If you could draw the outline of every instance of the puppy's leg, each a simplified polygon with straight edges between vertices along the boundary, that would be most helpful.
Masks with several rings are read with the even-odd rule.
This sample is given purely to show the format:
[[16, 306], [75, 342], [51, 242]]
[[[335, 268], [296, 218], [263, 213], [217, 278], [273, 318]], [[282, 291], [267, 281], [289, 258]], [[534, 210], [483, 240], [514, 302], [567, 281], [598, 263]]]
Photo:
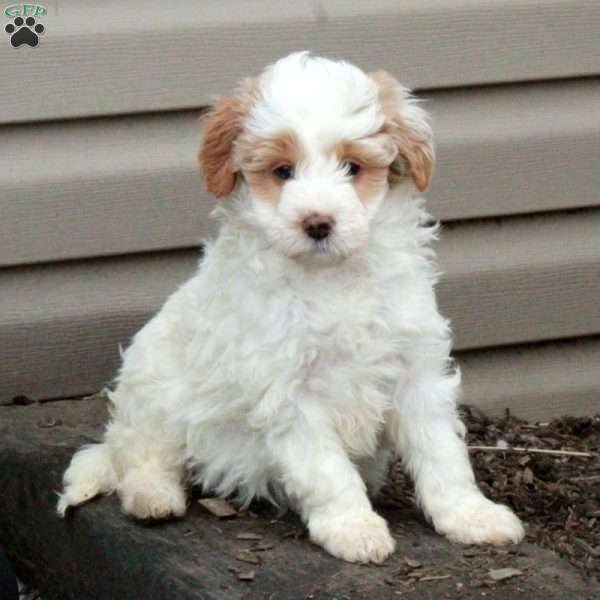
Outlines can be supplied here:
[[111, 493], [115, 489], [117, 478], [112, 463], [109, 447], [104, 443], [85, 446], [78, 451], [73, 457], [70, 464], [63, 477], [63, 491], [59, 496], [57, 508], [59, 515], [64, 516], [69, 507], [79, 505], [101, 494]]
[[365, 485], [355, 465], [349, 460], [337, 435], [322, 416], [314, 413], [310, 415], [299, 415], [292, 427], [271, 441], [271, 450], [287, 495], [299, 510], [308, 527], [311, 540], [335, 556], [351, 562], [380, 563], [393, 552], [395, 543], [390, 534], [385, 520], [374, 512], [367, 497]]
[[395, 410], [389, 423], [389, 432], [404, 463], [414, 480], [418, 500], [425, 512], [431, 519], [436, 530], [454, 541], [466, 543], [487, 543], [500, 544], [520, 541], [524, 536], [524, 529], [518, 518], [505, 506], [496, 504], [485, 498], [477, 487], [464, 440], [465, 428], [456, 413], [455, 401], [460, 379], [459, 375], [445, 376], [436, 374], [413, 378], [406, 388], [397, 393]]
[[84, 447], [75, 454], [63, 478], [64, 488], [59, 497], [57, 511], [62, 517], [70, 506], [77, 506], [100, 494], [117, 492], [121, 500], [123, 511], [131, 516], [142, 519], [160, 519], [172, 516], [182, 516], [186, 510], [186, 494], [182, 484], [183, 470], [176, 457], [181, 455], [181, 450], [170, 447], [162, 441], [117, 421], [108, 425], [103, 443]]
[[379, 448], [374, 457], [359, 461], [358, 466], [360, 474], [367, 487], [369, 497], [373, 499], [377, 497], [381, 489], [386, 482], [388, 477], [388, 473], [392, 454], [390, 450], [386, 448]]
[[182, 482], [184, 472], [180, 458], [183, 454], [181, 448], [169, 444], [167, 433], [157, 437], [154, 432], [139, 430], [133, 427], [124, 425], [117, 421], [110, 424], [106, 434], [106, 441], [112, 447], [115, 465], [119, 478], [116, 489], [121, 501], [123, 512], [139, 519], [160, 519], [183, 516], [186, 511], [186, 495]]
[[124, 512], [138, 519], [161, 519], [184, 516], [186, 510], [186, 495], [181, 482], [181, 474], [177, 471], [165, 469], [157, 460], [149, 459], [142, 464], [127, 470], [117, 489]]

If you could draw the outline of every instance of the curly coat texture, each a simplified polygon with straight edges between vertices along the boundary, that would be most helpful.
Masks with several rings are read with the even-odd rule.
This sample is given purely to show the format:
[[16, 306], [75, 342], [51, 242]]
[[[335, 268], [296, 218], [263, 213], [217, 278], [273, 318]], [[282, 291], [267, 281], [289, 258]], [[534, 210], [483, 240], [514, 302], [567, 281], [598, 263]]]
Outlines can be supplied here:
[[[185, 486], [190, 483], [245, 504], [258, 497], [288, 504], [302, 515], [312, 539], [334, 555], [350, 561], [382, 562], [395, 545], [384, 520], [374, 512], [367, 493], [375, 494], [383, 482], [389, 457], [399, 455], [415, 481], [418, 501], [439, 532], [456, 541], [502, 543], [522, 539], [524, 529], [511, 511], [484, 498], [475, 484], [455, 406], [461, 377], [449, 358], [451, 347], [449, 324], [437, 311], [434, 286], [437, 277], [430, 243], [437, 233], [416, 193], [428, 187], [434, 156], [430, 125], [419, 103], [387, 73], [368, 75], [352, 65], [295, 52], [266, 69], [257, 79], [245, 81], [233, 97], [220, 98], [206, 117], [200, 160], [207, 189], [221, 199], [214, 215], [222, 222], [217, 240], [207, 244], [198, 272], [169, 298], [158, 314], [138, 333], [125, 353], [112, 398], [114, 409], [102, 443], [78, 451], [65, 475], [59, 513], [98, 494], [118, 492], [125, 512], [141, 519], [184, 515], [186, 508]], [[315, 221], [325, 233], [314, 234]]]

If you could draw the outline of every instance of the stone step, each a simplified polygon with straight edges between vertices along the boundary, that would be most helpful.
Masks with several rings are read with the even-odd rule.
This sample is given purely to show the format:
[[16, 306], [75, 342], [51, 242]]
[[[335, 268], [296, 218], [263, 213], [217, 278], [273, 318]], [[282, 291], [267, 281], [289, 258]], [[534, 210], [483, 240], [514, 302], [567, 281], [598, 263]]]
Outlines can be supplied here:
[[[192, 499], [189, 513], [181, 520], [149, 525], [134, 522], [121, 514], [116, 496], [98, 499], [76, 510], [63, 520], [55, 514], [56, 496], [64, 470], [74, 450], [82, 444], [98, 440], [106, 417], [105, 400], [98, 398], [0, 408], [0, 541], [15, 565], [20, 578], [40, 589], [44, 600], [215, 599], [299, 599], [478, 598], [512, 599], [518, 597], [553, 599], [593, 597], [593, 592], [570, 565], [550, 551], [526, 543], [510, 548], [468, 547], [450, 544], [432, 531], [416, 511], [381, 507], [397, 542], [397, 552], [382, 566], [359, 566], [336, 560], [308, 541], [302, 525], [292, 514], [280, 518], [271, 508], [259, 505], [231, 519], [218, 519]], [[496, 582], [489, 576], [490, 569], [518, 569], [518, 575]]]

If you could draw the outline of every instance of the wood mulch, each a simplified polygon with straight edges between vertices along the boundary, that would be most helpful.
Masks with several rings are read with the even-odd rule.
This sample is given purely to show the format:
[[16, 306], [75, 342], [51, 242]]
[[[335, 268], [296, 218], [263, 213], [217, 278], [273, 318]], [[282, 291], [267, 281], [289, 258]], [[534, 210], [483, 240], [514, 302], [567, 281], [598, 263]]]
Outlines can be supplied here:
[[[491, 419], [473, 407], [462, 407], [462, 413], [468, 429], [467, 441], [478, 483], [487, 496], [511, 507], [526, 522], [527, 540], [554, 551], [566, 559], [589, 581], [597, 584], [600, 579], [600, 415], [592, 417], [563, 417], [547, 423], [530, 424], [506, 414], [503, 418]], [[391, 483], [384, 492], [385, 499], [404, 503], [414, 502], [412, 483], [403, 473], [399, 464], [395, 464], [392, 469]], [[473, 447], [487, 448], [482, 450]]]

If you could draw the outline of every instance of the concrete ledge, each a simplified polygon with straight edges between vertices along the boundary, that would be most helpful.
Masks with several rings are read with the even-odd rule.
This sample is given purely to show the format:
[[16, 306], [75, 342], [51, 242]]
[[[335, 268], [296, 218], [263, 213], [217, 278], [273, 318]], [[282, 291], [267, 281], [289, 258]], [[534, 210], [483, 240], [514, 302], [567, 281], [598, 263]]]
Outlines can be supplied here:
[[[499, 598], [530, 597], [550, 599], [591, 597], [591, 592], [572, 568], [552, 553], [526, 543], [514, 548], [468, 548], [450, 544], [432, 532], [414, 511], [382, 508], [399, 545], [394, 556], [382, 567], [365, 567], [344, 563], [330, 557], [306, 539], [302, 527], [293, 516], [277, 519], [272, 510], [262, 507], [230, 520], [218, 520], [194, 502], [184, 520], [149, 526], [132, 522], [120, 513], [117, 498], [103, 498], [77, 510], [65, 521], [53, 513], [61, 475], [75, 447], [98, 438], [106, 415], [103, 399], [92, 399], [0, 408], [0, 541], [14, 561], [21, 577], [39, 587], [45, 600], [66, 599], [200, 598], [205, 599], [269, 598], [286, 599], [313, 598], [453, 598]], [[495, 583], [488, 579], [489, 569], [518, 568], [522, 575]], [[237, 560], [238, 553], [253, 548], [248, 554], [258, 558], [257, 565]], [[238, 539], [240, 532], [260, 535], [260, 541]], [[239, 580], [240, 574], [254, 570], [252, 581]]]

